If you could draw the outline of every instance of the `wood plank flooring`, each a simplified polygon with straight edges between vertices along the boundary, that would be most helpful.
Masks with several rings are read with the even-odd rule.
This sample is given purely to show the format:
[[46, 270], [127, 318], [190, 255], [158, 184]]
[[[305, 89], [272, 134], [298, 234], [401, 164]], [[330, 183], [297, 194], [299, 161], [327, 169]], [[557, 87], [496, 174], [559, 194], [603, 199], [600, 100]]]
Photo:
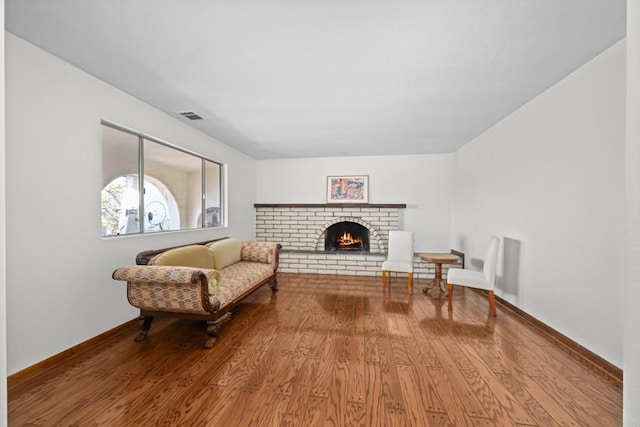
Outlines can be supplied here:
[[454, 310], [450, 316], [444, 298], [440, 299], [436, 291], [425, 296], [420, 290], [426, 283], [416, 282], [413, 296], [407, 295], [406, 280], [393, 278], [390, 293], [382, 293], [380, 279], [343, 276], [279, 274], [279, 291], [273, 295], [267, 286], [259, 290], [234, 311], [234, 315], [212, 350], [203, 350], [204, 324], [184, 320], [156, 319], [145, 342], [134, 343], [135, 328], [32, 380], [17, 385], [9, 390], [9, 426], [439, 426], [621, 426], [622, 396], [621, 385], [593, 373], [576, 357], [557, 347], [550, 339], [498, 304], [498, 318], [489, 318], [487, 297], [467, 289], [454, 289]]

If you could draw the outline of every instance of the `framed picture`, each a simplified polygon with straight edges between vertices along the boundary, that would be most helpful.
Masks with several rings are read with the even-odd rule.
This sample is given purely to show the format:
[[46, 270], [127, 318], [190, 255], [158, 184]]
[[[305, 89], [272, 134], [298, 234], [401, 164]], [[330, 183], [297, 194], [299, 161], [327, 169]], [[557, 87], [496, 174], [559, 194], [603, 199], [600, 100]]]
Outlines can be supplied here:
[[364, 175], [360, 175], [356, 176], [327, 176], [327, 203], [368, 203], [369, 199], [368, 193], [369, 189], [368, 176]]

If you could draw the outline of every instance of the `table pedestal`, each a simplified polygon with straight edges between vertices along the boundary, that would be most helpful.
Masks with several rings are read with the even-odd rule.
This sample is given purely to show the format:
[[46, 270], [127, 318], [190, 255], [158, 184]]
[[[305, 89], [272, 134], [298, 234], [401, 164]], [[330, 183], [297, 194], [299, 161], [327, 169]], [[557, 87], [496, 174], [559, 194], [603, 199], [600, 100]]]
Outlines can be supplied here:
[[420, 254], [420, 259], [424, 261], [430, 262], [435, 265], [435, 272], [434, 279], [422, 290], [426, 294], [431, 288], [438, 288], [443, 293], [448, 293], [444, 283], [446, 283], [442, 278], [442, 263], [451, 264], [459, 261], [459, 257], [457, 255], [444, 253], [427, 253], [425, 254]]

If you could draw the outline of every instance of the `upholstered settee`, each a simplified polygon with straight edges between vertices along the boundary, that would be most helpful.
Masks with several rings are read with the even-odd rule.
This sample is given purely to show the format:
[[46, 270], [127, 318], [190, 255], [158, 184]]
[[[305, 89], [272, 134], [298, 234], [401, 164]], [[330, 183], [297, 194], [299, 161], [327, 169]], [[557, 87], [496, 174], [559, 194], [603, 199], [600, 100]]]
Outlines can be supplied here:
[[207, 338], [204, 345], [207, 349], [213, 346], [220, 329], [230, 318], [232, 309], [246, 297], [265, 284], [269, 284], [273, 291], [277, 290], [277, 271], [281, 244], [271, 242], [241, 241], [235, 238], [224, 238], [216, 240], [169, 248], [142, 252], [136, 256], [136, 265], [118, 268], [112, 274], [113, 279], [127, 282], [127, 295], [129, 303], [140, 310], [139, 333], [134, 340], [141, 341], [146, 338], [154, 317], [173, 317], [207, 321]]

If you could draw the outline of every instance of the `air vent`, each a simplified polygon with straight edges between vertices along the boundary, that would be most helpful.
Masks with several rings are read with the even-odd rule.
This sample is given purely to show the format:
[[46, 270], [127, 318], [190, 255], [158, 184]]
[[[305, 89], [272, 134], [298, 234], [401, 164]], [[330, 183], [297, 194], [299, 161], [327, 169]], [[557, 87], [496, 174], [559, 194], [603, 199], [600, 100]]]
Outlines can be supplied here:
[[199, 115], [191, 111], [186, 111], [182, 112], [178, 112], [178, 114], [179, 114], [186, 118], [190, 120], [202, 120], [203, 118]]

